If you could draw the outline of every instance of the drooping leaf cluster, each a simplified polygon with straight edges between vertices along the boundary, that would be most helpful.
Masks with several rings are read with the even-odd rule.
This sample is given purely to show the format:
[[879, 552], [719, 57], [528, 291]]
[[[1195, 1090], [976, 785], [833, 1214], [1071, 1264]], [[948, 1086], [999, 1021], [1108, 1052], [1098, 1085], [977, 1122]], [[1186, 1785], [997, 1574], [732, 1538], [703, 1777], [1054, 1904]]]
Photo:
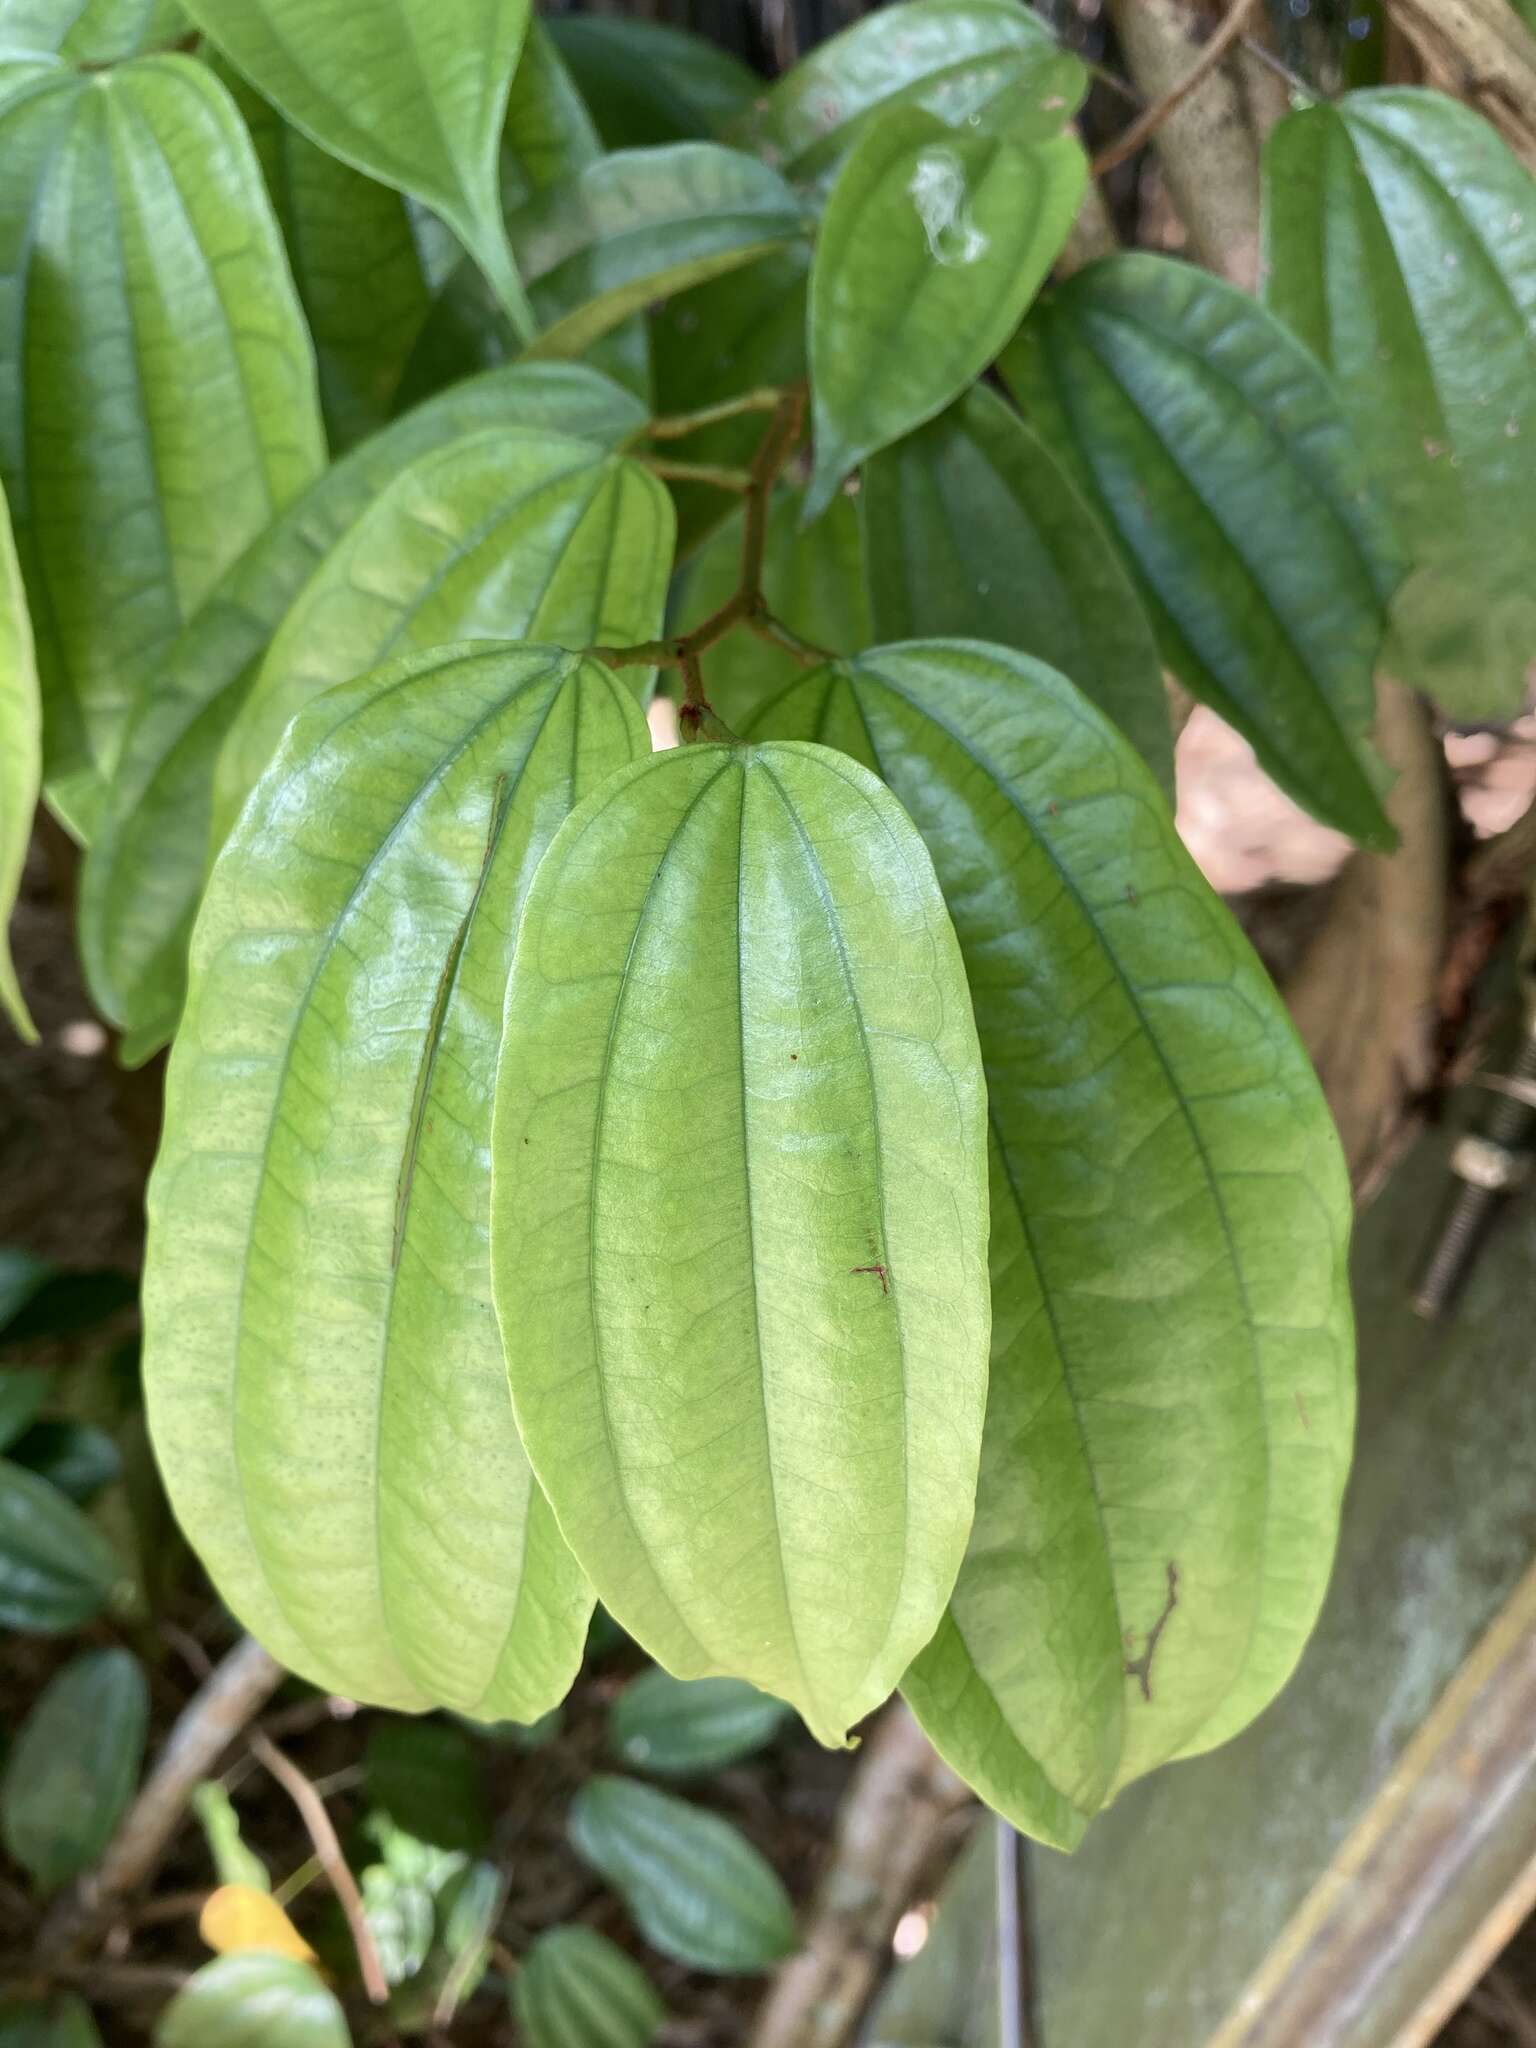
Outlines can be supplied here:
[[[0, 101], [0, 462], [16, 541], [0, 564], [0, 901], [13, 898], [38, 788], [81, 844], [80, 949], [130, 1063], [172, 1045], [144, 1295], [149, 1421], [176, 1514], [236, 1617], [298, 1674], [371, 1704], [535, 1722], [571, 1684], [596, 1597], [676, 1679], [750, 1682], [834, 1744], [899, 1686], [944, 1756], [1018, 1826], [1065, 1847], [1130, 1778], [1232, 1736], [1285, 1682], [1323, 1597], [1353, 1426], [1345, 1176], [1319, 1090], [1273, 987], [1176, 837], [1166, 671], [1238, 729], [1297, 802], [1368, 848], [1393, 843], [1370, 729], [1384, 648], [1454, 715], [1511, 712], [1536, 633], [1515, 537], [1531, 510], [1531, 180], [1478, 119], [1430, 92], [1364, 92], [1287, 118], [1270, 143], [1265, 303], [1176, 260], [1127, 253], [1050, 283], [1083, 191], [1082, 68], [1016, 0], [906, 0], [823, 46], [771, 87], [676, 33], [597, 18], [541, 27], [516, 0], [188, 0], [190, 27], [125, 4], [109, 58], [15, 33]], [[646, 1923], [655, 1859], [719, 1866], [759, 1957], [789, 1940], [783, 1899], [695, 1814], [691, 1841], [660, 1824], [669, 1794], [600, 1779], [581, 1796], [577, 1841], [664, 1949], [706, 1967], [671, 1893]], [[643, 2040], [649, 1995], [569, 1933], [520, 1980], [529, 2031], [590, 1976]], [[212, 2040], [250, 1958], [225, 1957], [164, 2038]], [[99, 1601], [102, 1560], [14, 1569], [0, 1526], [0, 1579]], [[48, 1551], [36, 1474], [1, 1466], [0, 1509]], [[658, 686], [679, 695], [685, 746], [654, 752], [646, 713]], [[437, 1925], [383, 1855], [396, 1938]], [[0, 998], [28, 1023], [6, 956]]]

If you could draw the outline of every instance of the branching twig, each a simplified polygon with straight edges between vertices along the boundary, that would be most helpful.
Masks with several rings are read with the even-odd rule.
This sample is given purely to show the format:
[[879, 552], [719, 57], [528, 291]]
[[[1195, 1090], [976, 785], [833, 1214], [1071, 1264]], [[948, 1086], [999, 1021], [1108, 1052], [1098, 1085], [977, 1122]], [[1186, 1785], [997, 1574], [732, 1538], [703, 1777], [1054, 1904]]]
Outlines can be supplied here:
[[1227, 51], [1241, 37], [1256, 0], [1233, 0], [1233, 4], [1206, 44], [1200, 56], [1181, 79], [1127, 126], [1120, 136], [1093, 159], [1092, 170], [1095, 177], [1101, 177], [1141, 149], [1170, 116], [1220, 62]]
[[850, 2038], [889, 1960], [892, 1931], [948, 1821], [970, 1801], [969, 1789], [938, 1758], [904, 1705], [897, 1703], [872, 1733], [840, 1813], [829, 1864], [817, 1889], [800, 1951], [781, 1968], [749, 2040], [750, 2048], [838, 2048]]
[[38, 1957], [47, 1967], [62, 1968], [79, 1959], [102, 1938], [128, 1896], [149, 1880], [185, 1814], [192, 1792], [265, 1704], [283, 1677], [282, 1669], [252, 1638], [246, 1637], [213, 1669], [175, 1724], [157, 1764], [118, 1829], [99, 1864], [53, 1907], [38, 1937]]
[[381, 2005], [388, 2001], [389, 1987], [359, 1892], [322, 1798], [307, 1776], [260, 1731], [252, 1729], [246, 1735], [247, 1746], [292, 1799], [311, 1838], [317, 1857], [345, 1915], [357, 1955], [364, 1988], [371, 2002]]

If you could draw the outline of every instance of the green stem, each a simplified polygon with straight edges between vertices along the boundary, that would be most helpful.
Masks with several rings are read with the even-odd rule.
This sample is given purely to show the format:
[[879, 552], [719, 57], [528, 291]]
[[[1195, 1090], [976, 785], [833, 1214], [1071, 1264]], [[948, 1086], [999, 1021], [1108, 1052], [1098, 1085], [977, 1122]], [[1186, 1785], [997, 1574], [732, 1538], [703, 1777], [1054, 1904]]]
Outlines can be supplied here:
[[760, 387], [734, 399], [723, 401], [690, 413], [657, 417], [651, 421], [647, 431], [653, 440], [680, 438], [709, 426], [752, 412], [775, 411], [786, 395], [781, 387]]
[[649, 455], [642, 458], [644, 465], [659, 477], [679, 482], [693, 482], [736, 493], [744, 493], [752, 487], [751, 473], [744, 469], [671, 460]]

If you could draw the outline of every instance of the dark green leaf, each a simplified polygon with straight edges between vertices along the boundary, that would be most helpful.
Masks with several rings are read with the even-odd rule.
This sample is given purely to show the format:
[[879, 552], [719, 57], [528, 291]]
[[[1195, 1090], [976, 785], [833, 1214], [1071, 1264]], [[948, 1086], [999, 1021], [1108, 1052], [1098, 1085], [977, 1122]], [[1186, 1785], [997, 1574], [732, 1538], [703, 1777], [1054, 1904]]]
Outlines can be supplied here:
[[1536, 181], [1485, 119], [1437, 92], [1390, 89], [1359, 92], [1284, 119], [1266, 147], [1267, 302], [1327, 366], [1340, 389], [1408, 547], [1412, 570], [1394, 602], [1391, 671], [1432, 693], [1455, 718], [1510, 719], [1523, 707], [1536, 646], [1536, 584], [1528, 540], [1536, 518]]
[[741, 1681], [729, 1678], [680, 1680], [654, 1668], [626, 1686], [611, 1714], [609, 1730], [611, 1747], [622, 1760], [638, 1769], [665, 1775], [691, 1775], [713, 1771], [764, 1748], [781, 1730], [790, 1712], [784, 1703]]
[[111, 1545], [90, 1521], [50, 1484], [8, 1460], [0, 1458], [0, 1627], [50, 1634], [64, 1632], [91, 1618], [101, 1609], [124, 1574]]
[[220, 1957], [197, 1971], [166, 2008], [154, 2031], [155, 2048], [351, 2048], [351, 2039], [341, 2007], [310, 1966], [282, 1957], [254, 1951]]
[[1023, 656], [970, 643], [890, 648], [812, 675], [768, 709], [756, 731], [839, 743], [880, 770], [928, 839], [957, 926], [986, 1062], [991, 1122], [993, 1353], [981, 1480], [971, 1546], [945, 1620], [904, 1681], [906, 1693], [941, 1753], [1017, 1826], [1067, 1846], [1116, 1787], [1169, 1757], [1214, 1746], [1249, 1720], [1288, 1676], [1316, 1615], [1332, 1556], [1354, 1415], [1345, 1252], [1351, 1204], [1339, 1148], [1313, 1073], [1280, 1001], [1239, 931], [1183, 850], [1150, 775], [1124, 740], [1062, 677]]
[[1011, 0], [907, 0], [855, 23], [797, 64], [737, 127], [734, 139], [757, 150], [794, 180], [813, 178], [827, 171], [881, 108], [916, 106], [959, 128], [988, 124], [1023, 138], [1057, 133], [1083, 99], [1089, 80], [1078, 60], [1061, 50], [1040, 16]]
[[[0, 1335], [7, 1346], [43, 1337], [55, 1339], [88, 1330], [110, 1319], [136, 1299], [137, 1287], [131, 1275], [109, 1269], [73, 1270], [32, 1263], [32, 1281], [23, 1298], [0, 1323]], [[0, 1316], [4, 1315], [6, 1270], [15, 1271], [12, 1261], [27, 1259], [27, 1255], [6, 1247], [0, 1251]]]
[[857, 508], [863, 521], [872, 631], [842, 647], [932, 637], [968, 637], [1012, 647], [1038, 657], [1065, 674], [1134, 742], [1170, 798], [1173, 790], [1173, 750], [1162, 668], [1149, 624], [1131, 582], [1102, 526], [1049, 452], [992, 391], [977, 386], [958, 405], [866, 464]]
[[873, 776], [822, 748], [693, 746], [632, 764], [570, 817], [546, 855], [527, 902], [506, 1013], [494, 1127], [493, 1275], [518, 1421], [541, 1484], [599, 1596], [635, 1639], [677, 1676], [738, 1675], [792, 1701], [822, 1740], [834, 1744], [884, 1697], [937, 1621], [969, 1526], [986, 1348], [984, 1103], [963, 971], [927, 855], [905, 816]]
[[870, 125], [842, 165], [827, 205], [810, 272], [809, 336], [816, 456], [806, 509], [814, 516], [858, 463], [943, 410], [982, 372], [1012, 334], [1065, 240], [1085, 183], [1086, 163], [1076, 138], [1063, 133], [1024, 147], [977, 129], [952, 130], [934, 115], [912, 108], [892, 110]]
[[31, 625], [6, 502], [0, 493], [0, 1005], [24, 1040], [36, 1043], [37, 1033], [18, 981], [10, 949], [8, 931], [30, 840], [42, 776], [42, 713]]
[[40, 1259], [18, 1246], [0, 1245], [0, 1341], [12, 1342], [12, 1325], [55, 1277], [59, 1270], [49, 1262]]
[[52, 1388], [54, 1375], [45, 1368], [11, 1368], [0, 1370], [0, 1451], [8, 1447], [29, 1428]]
[[725, 1975], [765, 1969], [795, 1947], [793, 1907], [776, 1874], [736, 1828], [688, 1802], [621, 1777], [600, 1774], [587, 1781], [572, 1803], [567, 1831], [575, 1851], [619, 1891], [644, 1938], [659, 1951], [694, 1968]]
[[605, 149], [612, 151], [715, 138], [764, 91], [764, 81], [739, 60], [702, 37], [658, 22], [619, 15], [565, 15], [553, 17], [549, 30], [597, 122]]
[[487, 1845], [489, 1829], [482, 1772], [473, 1742], [460, 1728], [441, 1720], [383, 1720], [371, 1730], [365, 1755], [365, 1781], [369, 1798], [406, 1832], [439, 1848], [476, 1855]]
[[187, 938], [211, 853], [214, 764], [230, 725], [249, 691], [270, 638], [321, 563], [413, 461], [476, 433], [541, 424], [613, 448], [640, 429], [644, 410], [609, 381], [577, 365], [549, 364], [499, 369], [430, 401], [351, 452], [269, 527], [219, 584], [154, 669], [153, 685], [128, 733], [107, 809], [83, 866], [79, 936], [92, 993], [103, 1010], [131, 1034], [133, 1051], [144, 1058], [170, 1037], [183, 1003]]
[[[35, 1422], [12, 1444], [9, 1454], [14, 1461], [37, 1474], [81, 1506], [87, 1503], [103, 1488], [121, 1476], [122, 1458], [115, 1441], [104, 1430], [88, 1423], [61, 1419]], [[0, 1441], [5, 1434], [0, 1425]]]
[[1030, 420], [1106, 514], [1142, 590], [1167, 663], [1195, 696], [1212, 705], [1251, 742], [1268, 773], [1315, 816], [1370, 846], [1395, 844], [1375, 787], [1380, 776], [1367, 740], [1375, 715], [1373, 672], [1384, 629], [1384, 602], [1399, 574], [1395, 548], [1372, 499], [1369, 474], [1331, 387], [1305, 350], [1248, 296], [1200, 269], [1157, 256], [1133, 252], [1082, 270], [1041, 304], [999, 365]]
[[178, 1516], [230, 1605], [291, 1669], [357, 1699], [410, 1709], [443, 1702], [482, 1718], [532, 1719], [563, 1696], [579, 1663], [591, 1598], [529, 1473], [511, 1418], [487, 1272], [490, 1088], [518, 907], [541, 852], [568, 807], [649, 742], [635, 699], [608, 670], [552, 650], [480, 644], [413, 656], [331, 692], [299, 715], [215, 866], [194, 939], [187, 1014], [169, 1065], [164, 1144], [151, 1186], [144, 1378], [156, 1453]]
[[407, 362], [433, 302], [408, 204], [399, 192], [368, 177], [322, 149], [286, 121], [231, 69], [222, 73], [249, 128], [284, 239], [316, 353], [320, 396], [332, 452], [342, 452], [391, 418]]
[[101, 2037], [86, 2005], [72, 1993], [57, 1992], [44, 1999], [0, 2000], [0, 2048], [102, 2048]]
[[190, 0], [187, 12], [223, 53], [287, 119], [324, 149], [369, 176], [417, 197], [445, 219], [480, 265], [513, 327], [525, 338], [533, 331], [529, 308], [509, 252], [500, 209], [497, 160], [508, 92], [531, 12], [527, 0], [389, 0], [384, 7], [356, 7], [351, 0]]
[[[797, 246], [669, 299], [653, 316], [658, 414], [688, 414], [757, 387], [785, 386], [806, 376], [805, 318], [809, 252]], [[668, 443], [669, 452], [681, 460], [727, 466], [744, 466], [762, 436], [764, 417], [756, 412], [725, 421]], [[684, 555], [731, 510], [729, 501], [720, 490], [691, 483], [672, 486], [679, 514], [680, 553]]]
[[[190, 612], [271, 517], [312, 479], [324, 462], [312, 354], [253, 152], [229, 97], [205, 67], [181, 56], [141, 59], [93, 78], [40, 84], [9, 103], [0, 119], [0, 268], [12, 283], [0, 332], [0, 370], [25, 396], [0, 422], [0, 450], [31, 600], [43, 694], [45, 766], [70, 817], [88, 827], [144, 676]], [[209, 516], [208, 451], [218, 450], [218, 516]]]
[[508, 224], [542, 329], [530, 353], [539, 356], [577, 356], [623, 319], [651, 302], [757, 260], [803, 235], [805, 223], [798, 199], [777, 174], [748, 155], [710, 143], [680, 143], [657, 149], [627, 151], [596, 161], [571, 181], [542, 193]]
[[29, 1872], [41, 1892], [52, 1892], [98, 1860], [137, 1786], [143, 1758], [148, 1708], [148, 1688], [138, 1660], [125, 1650], [107, 1649], [77, 1656], [52, 1679], [33, 1705], [8, 1756], [0, 1789], [0, 1834], [11, 1857]]
[[647, 2048], [666, 2015], [662, 2001], [640, 1967], [612, 1943], [588, 1927], [572, 1925], [552, 1929], [536, 1938], [512, 1984], [511, 2005], [526, 2048]]
[[649, 471], [562, 433], [487, 429], [425, 453], [393, 477], [324, 557], [279, 626], [225, 739], [215, 771], [213, 843], [219, 845], [295, 713], [321, 692], [398, 654], [476, 638], [511, 638], [573, 646], [646, 642], [659, 629], [672, 553], [672, 517], [664, 489]]
[[[762, 589], [776, 617], [808, 642], [831, 653], [854, 652], [872, 638], [857, 511], [851, 499], [837, 498], [812, 528], [801, 526], [802, 493], [788, 487], [777, 495], [769, 512]], [[704, 656], [704, 674], [710, 703], [728, 726], [737, 727], [764, 701], [796, 676], [803, 665], [783, 647], [737, 630]], [[687, 572], [677, 624], [681, 631], [693, 627], [731, 597], [739, 581], [743, 521], [739, 512], [713, 535]], [[762, 433], [762, 415], [757, 415], [757, 433]]]

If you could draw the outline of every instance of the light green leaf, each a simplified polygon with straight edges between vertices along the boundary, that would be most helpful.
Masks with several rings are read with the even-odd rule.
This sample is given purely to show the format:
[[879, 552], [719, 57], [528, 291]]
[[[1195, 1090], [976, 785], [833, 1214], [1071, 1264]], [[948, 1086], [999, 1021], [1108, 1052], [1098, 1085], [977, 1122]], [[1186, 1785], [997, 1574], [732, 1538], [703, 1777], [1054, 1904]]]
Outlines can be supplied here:
[[42, 760], [42, 718], [32, 630], [7, 507], [0, 492], [0, 1003], [15, 1029], [30, 1044], [39, 1037], [17, 977], [8, 939], [9, 921], [18, 893], [41, 784]]
[[982, 1091], [963, 972], [927, 855], [900, 809], [869, 773], [820, 748], [692, 746], [633, 764], [571, 817], [548, 852], [527, 902], [506, 1015], [494, 1127], [493, 1277], [518, 1421], [539, 1481], [600, 1598], [632, 1636], [677, 1676], [739, 1675], [792, 1701], [822, 1741], [834, 1744], [885, 1696], [937, 1621], [969, 1529], [984, 1380], [987, 1315]]
[[79, 935], [88, 981], [97, 1004], [129, 1033], [137, 1057], [146, 1057], [169, 1039], [183, 1004], [187, 939], [211, 854], [215, 762], [226, 735], [254, 680], [271, 637], [318, 567], [388, 486], [419, 457], [489, 429], [545, 426], [614, 448], [644, 425], [643, 408], [605, 379], [576, 365], [529, 365], [496, 370], [440, 396], [365, 442], [327, 472], [263, 534], [223, 578], [157, 664], [142, 706], [129, 729], [110, 797], [82, 871]]
[[1153, 635], [1130, 579], [1104, 530], [1052, 455], [993, 392], [979, 385], [939, 418], [866, 463], [859, 500], [873, 630], [843, 647], [943, 636], [986, 640], [1034, 655], [1064, 673], [1133, 741], [1170, 799], [1173, 791], [1173, 748], [1162, 670]]
[[726, 1975], [763, 1970], [795, 1946], [794, 1910], [776, 1874], [734, 1826], [686, 1801], [622, 1777], [600, 1774], [588, 1780], [571, 1803], [568, 1836], [577, 1854], [611, 1883], [622, 1896], [643, 1937], [660, 1952], [697, 1969]]
[[101, 2037], [86, 2005], [72, 1993], [56, 1992], [44, 1999], [0, 2000], [0, 2048], [102, 2048]]
[[474, 1743], [463, 1730], [445, 1721], [387, 1719], [376, 1724], [369, 1735], [365, 1756], [365, 1783], [370, 1800], [411, 1836], [442, 1849], [474, 1855], [486, 1848], [489, 1834], [483, 1777]]
[[1375, 788], [1382, 774], [1367, 741], [1375, 716], [1373, 672], [1384, 629], [1384, 602], [1399, 574], [1397, 551], [1372, 497], [1369, 472], [1327, 379], [1287, 331], [1244, 293], [1195, 267], [1146, 253], [1113, 256], [1078, 273], [1043, 301], [998, 366], [1035, 427], [1103, 510], [1142, 591], [1166, 661], [1193, 694], [1214, 707], [1253, 744], [1261, 763], [1283, 788], [1322, 821], [1378, 849], [1396, 844]]
[[[809, 250], [796, 246], [669, 299], [653, 316], [657, 414], [688, 414], [754, 388], [790, 385], [806, 376], [805, 316]], [[670, 441], [667, 450], [679, 460], [726, 466], [744, 466], [761, 438], [765, 425], [762, 414], [746, 414]], [[730, 512], [730, 503], [718, 489], [694, 484], [672, 485], [678, 511], [681, 554], [685, 555]]]
[[73, 64], [98, 66], [118, 63], [148, 48], [162, 47], [176, 39], [185, 30], [185, 18], [178, 0], [0, 0], [0, 40], [10, 49], [56, 52]]
[[0, 1834], [11, 1857], [29, 1872], [41, 1893], [53, 1892], [98, 1860], [136, 1788], [143, 1758], [148, 1710], [147, 1682], [137, 1659], [124, 1649], [107, 1649], [76, 1656], [53, 1678], [36, 1699], [8, 1755], [0, 1791]]
[[150, 1187], [144, 1373], [151, 1433], [175, 1511], [230, 1606], [291, 1669], [359, 1700], [411, 1710], [442, 1703], [482, 1718], [533, 1719], [563, 1696], [578, 1665], [592, 1600], [528, 1471], [512, 1420], [487, 1276], [490, 1087], [518, 906], [542, 850], [570, 804], [649, 743], [637, 704], [606, 668], [551, 650], [480, 645], [420, 654], [332, 691], [300, 714], [215, 866], [194, 936], [187, 1013], [170, 1061], [163, 1149]]
[[232, 69], [220, 70], [250, 132], [284, 240], [316, 354], [320, 397], [332, 452], [343, 452], [391, 418], [406, 366], [433, 302], [408, 204], [399, 192], [368, 177], [322, 149], [286, 121]]
[[790, 1711], [784, 1704], [743, 1681], [721, 1677], [682, 1681], [655, 1667], [626, 1686], [612, 1712], [609, 1727], [610, 1744], [616, 1755], [635, 1768], [657, 1774], [687, 1776], [715, 1771], [765, 1747], [781, 1730]]
[[618, 15], [555, 15], [549, 31], [598, 125], [605, 150], [614, 151], [717, 137], [765, 91], [764, 80], [742, 61], [701, 36], [655, 21]]
[[1086, 162], [1076, 138], [1063, 134], [1024, 147], [982, 131], [948, 129], [937, 117], [914, 108], [892, 110], [870, 126], [843, 163], [829, 199], [811, 266], [809, 337], [815, 433], [815, 467], [806, 505], [809, 517], [820, 511], [856, 464], [940, 412], [982, 372], [1012, 334], [1064, 242], [1086, 182]]
[[204, 1834], [219, 1886], [238, 1885], [266, 1893], [272, 1890], [270, 1876], [265, 1864], [244, 1842], [237, 1813], [223, 1784], [217, 1780], [204, 1780], [193, 1790], [190, 1803]]
[[472, 638], [516, 638], [574, 646], [643, 643], [659, 630], [672, 551], [672, 518], [664, 489], [650, 472], [565, 433], [488, 428], [419, 457], [390, 481], [324, 558], [285, 617], [225, 738], [216, 771], [213, 840], [219, 845], [294, 714], [317, 694], [400, 653]]
[[0, 1627], [47, 1634], [63, 1633], [97, 1614], [125, 1575], [113, 1549], [94, 1524], [49, 1483], [6, 1459], [0, 1459]]
[[1513, 718], [1524, 705], [1536, 653], [1536, 579], [1532, 578], [1529, 539], [1536, 516], [1536, 181], [1486, 120], [1441, 93], [1397, 88], [1359, 92], [1284, 119], [1265, 148], [1267, 302], [1331, 371], [1407, 545], [1412, 571], [1395, 599], [1389, 667], [1465, 721]]
[[856, 22], [802, 59], [733, 130], [733, 140], [759, 151], [789, 177], [803, 181], [825, 173], [882, 109], [907, 105], [930, 112], [955, 128], [986, 126], [1004, 128], [1019, 139], [1057, 134], [1084, 98], [1089, 80], [1081, 62], [1062, 50], [1040, 16], [1012, 0], [907, 0]]
[[1290, 1673], [1316, 1614], [1331, 1562], [1353, 1428], [1346, 1175], [1315, 1077], [1276, 994], [1234, 923], [1184, 852], [1149, 773], [1126, 742], [1061, 676], [1004, 649], [937, 642], [884, 650], [812, 675], [768, 710], [756, 731], [840, 743], [879, 770], [926, 836], [957, 925], [986, 1062], [991, 1129], [993, 1352], [976, 1527], [946, 1618], [903, 1687], [939, 1751], [1000, 1811], [1029, 1833], [1067, 1847], [1115, 1788], [1167, 1758], [1215, 1745], [1253, 1716]]
[[[787, 487], [777, 494], [769, 510], [762, 588], [775, 617], [808, 642], [831, 653], [853, 652], [867, 645], [872, 638], [857, 510], [850, 499], [837, 498], [812, 528], [801, 526], [801, 491]], [[800, 673], [803, 665], [784, 648], [738, 629], [703, 656], [703, 671], [710, 703], [728, 726], [738, 727], [760, 704]], [[687, 571], [677, 623], [679, 631], [693, 628], [732, 596], [740, 579], [742, 518], [739, 512], [713, 535]], [[757, 415], [757, 433], [763, 430], [763, 415]]]
[[542, 329], [530, 352], [541, 357], [578, 355], [624, 318], [651, 302], [759, 259], [802, 236], [805, 224], [800, 202], [777, 174], [748, 155], [710, 143], [680, 143], [657, 149], [625, 151], [598, 160], [568, 183], [548, 189], [508, 224]]
[[155, 2048], [351, 2048], [351, 2038], [341, 2007], [310, 1966], [285, 1957], [250, 1951], [220, 1957], [198, 1970], [173, 1999], [158, 2021], [154, 2035]]
[[[199, 602], [266, 523], [318, 473], [324, 458], [311, 351], [252, 148], [227, 94], [203, 65], [175, 55], [29, 89], [0, 114], [0, 267], [8, 286], [0, 332], [0, 377], [25, 400], [0, 409], [0, 447], [39, 649], [47, 775], [77, 782], [70, 808], [88, 825], [95, 805], [85, 771], [109, 775], [143, 677]], [[209, 503], [209, 451], [217, 450], [217, 516]]]
[[480, 267], [514, 329], [524, 340], [534, 331], [529, 307], [507, 244], [500, 208], [497, 161], [508, 91], [529, 21], [529, 0], [390, 0], [362, 8], [347, 0], [189, 0], [188, 11], [205, 34], [282, 114], [319, 146], [365, 174], [422, 200], [448, 222]]
[[642, 1969], [610, 1941], [583, 1925], [569, 1925], [548, 1930], [533, 1942], [511, 1987], [511, 2005], [525, 2048], [647, 2048], [666, 2016], [663, 2004]]

